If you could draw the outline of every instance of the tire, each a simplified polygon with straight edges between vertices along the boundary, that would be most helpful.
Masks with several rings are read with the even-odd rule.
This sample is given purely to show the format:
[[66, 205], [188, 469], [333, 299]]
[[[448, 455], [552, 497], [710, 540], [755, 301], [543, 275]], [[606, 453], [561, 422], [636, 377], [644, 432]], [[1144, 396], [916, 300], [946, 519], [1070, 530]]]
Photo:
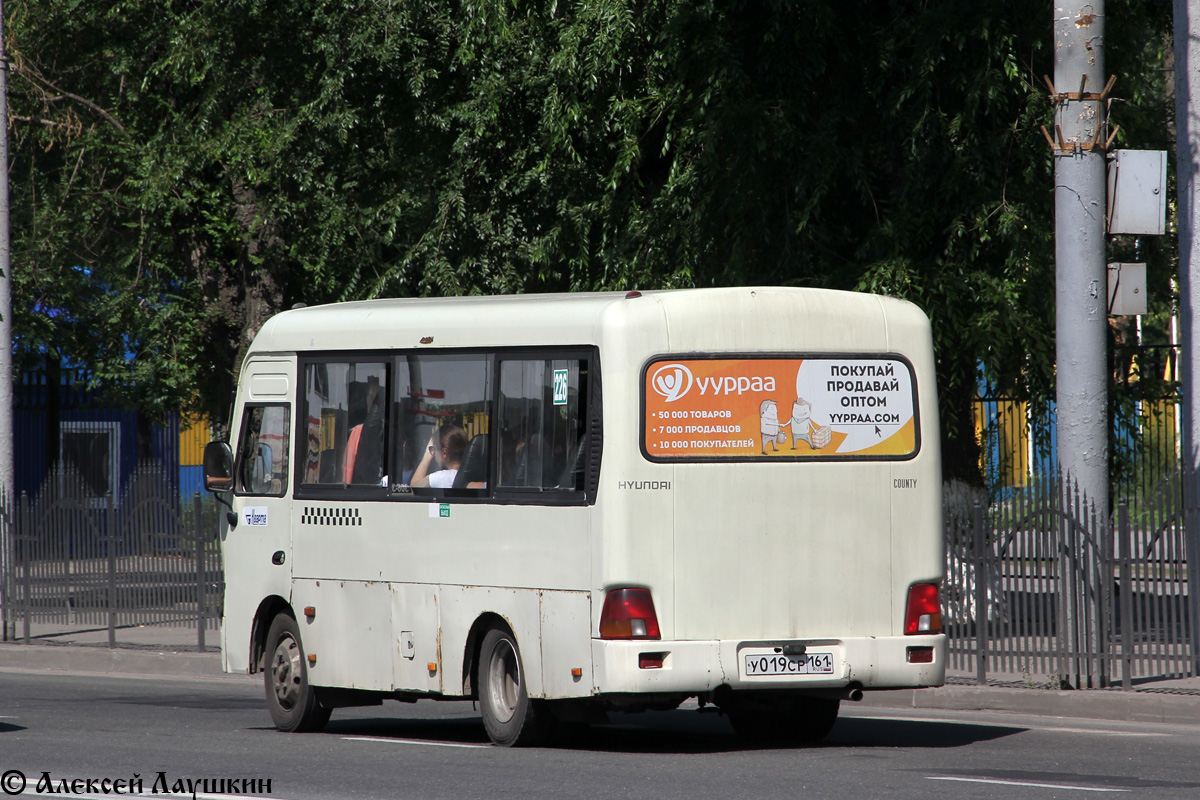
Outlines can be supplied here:
[[314, 688], [308, 684], [306, 663], [298, 626], [294, 618], [287, 614], [279, 614], [274, 619], [269, 630], [265, 650], [267, 661], [264, 671], [264, 683], [268, 708], [273, 722], [279, 730], [287, 732], [313, 732], [321, 730], [330, 718], [331, 710], [320, 705]]
[[505, 630], [491, 629], [484, 638], [480, 651], [478, 683], [480, 707], [485, 728], [492, 743], [501, 746], [534, 746], [544, 743], [548, 736], [554, 720], [544, 701], [531, 699], [527, 694], [523, 665], [515, 638]]
[[841, 700], [807, 696], [782, 697], [768, 693], [762, 694], [754, 693], [738, 697], [727, 710], [731, 725], [737, 734], [750, 741], [766, 744], [812, 744], [824, 739], [836, 722]]

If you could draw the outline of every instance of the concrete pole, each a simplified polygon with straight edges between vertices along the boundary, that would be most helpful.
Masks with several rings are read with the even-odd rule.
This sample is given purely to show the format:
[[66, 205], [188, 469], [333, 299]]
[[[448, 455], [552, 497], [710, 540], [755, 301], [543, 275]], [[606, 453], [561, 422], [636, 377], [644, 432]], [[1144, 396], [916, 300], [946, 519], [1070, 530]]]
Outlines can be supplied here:
[[[1107, 328], [1105, 110], [1101, 95], [1105, 87], [1104, 56], [1104, 0], [1083, 3], [1054, 0], [1055, 162], [1056, 354], [1057, 447], [1060, 468], [1073, 479], [1104, 521], [1109, 516]], [[1060, 586], [1064, 592], [1080, 578], [1088, 579], [1086, 567], [1077, 560], [1084, 551], [1082, 542], [1069, 539], [1060, 558]], [[1081, 653], [1087, 638], [1082, 629], [1083, 621], [1066, 612], [1060, 623], [1069, 651]], [[1063, 673], [1091, 684], [1090, 659], [1085, 659], [1088, 669], [1080, 671], [1080, 661], [1059, 666]], [[1064, 602], [1062, 609], [1074, 609], [1074, 603]], [[1075, 537], [1073, 526], [1063, 527]]]
[[1056, 232], [1056, 356], [1057, 444], [1060, 467], [1073, 478], [1105, 519], [1109, 514], [1107, 361], [1106, 187], [1104, 108], [1099, 97], [1105, 86], [1103, 37], [1104, 17], [1103, 0], [1098, 0], [1082, 5], [1056, 0], [1054, 25], [1056, 109], [1055, 191]]
[[10, 589], [14, 581], [14, 516], [16, 511], [14, 469], [13, 406], [13, 351], [11, 285], [11, 246], [8, 166], [9, 162], [7, 88], [8, 64], [4, 33], [4, 6], [0, 0], [0, 605], [7, 609], [0, 619], [0, 641], [15, 639], [15, 623], [6, 604], [10, 599]]
[[[0, 0], [0, 606], [9, 601], [9, 588], [12, 584], [14, 560], [13, 519], [16, 507], [14, 493], [13, 382], [11, 276], [11, 247], [8, 169], [9, 158], [8, 139], [7, 88], [8, 64], [4, 36], [4, 0]], [[10, 614], [7, 610], [0, 620], [0, 639], [9, 641], [12, 637]]]
[[[9, 162], [7, 96], [8, 63], [4, 37], [4, 0], [0, 0], [0, 505], [0, 606], [9, 601], [9, 590], [14, 580], [14, 560], [13, 517], [16, 507], [14, 492], [13, 386], [13, 356], [11, 284], [11, 247], [8, 166]], [[15, 631], [9, 628], [15, 624], [7, 610], [0, 620], [0, 640], [11, 640]]]
[[1188, 563], [1191, 628], [1194, 666], [1200, 671], [1200, 516], [1193, 507], [1197, 501], [1196, 480], [1200, 473], [1200, 415], [1196, 406], [1200, 391], [1200, 352], [1197, 348], [1198, 317], [1200, 309], [1200, 249], [1197, 233], [1200, 228], [1200, 174], [1200, 117], [1200, 0], [1174, 0], [1174, 80], [1175, 84], [1179, 310], [1181, 345], [1179, 371], [1182, 411], [1182, 445], [1180, 450], [1182, 466], [1191, 479], [1185, 481], [1186, 555]]

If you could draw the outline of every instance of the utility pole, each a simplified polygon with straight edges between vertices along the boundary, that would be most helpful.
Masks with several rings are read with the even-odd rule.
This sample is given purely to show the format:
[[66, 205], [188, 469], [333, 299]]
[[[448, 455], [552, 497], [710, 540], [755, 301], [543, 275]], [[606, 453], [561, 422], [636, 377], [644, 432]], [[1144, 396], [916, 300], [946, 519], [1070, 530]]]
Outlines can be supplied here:
[[1104, 0], [1096, 0], [1082, 5], [1055, 0], [1054, 38], [1055, 136], [1056, 382], [1058, 460], [1062, 469], [1072, 477], [1103, 517], [1109, 514], [1108, 456], [1106, 202], [1104, 31]]
[[[14, 576], [14, 526], [15, 502], [13, 416], [13, 356], [11, 282], [11, 245], [8, 166], [9, 162], [7, 89], [8, 63], [4, 35], [4, 0], [0, 0], [0, 111], [3, 117], [0, 121], [0, 605], [6, 609]], [[7, 609], [0, 619], [0, 641], [14, 638]]]
[[[1104, 521], [1109, 513], [1107, 326], [1105, 102], [1107, 94], [1104, 69], [1104, 0], [1081, 3], [1054, 2], [1054, 77], [1051, 88], [1055, 102], [1054, 166], [1055, 170], [1056, 351], [1057, 450], [1060, 468], [1075, 482]], [[1076, 618], [1064, 593], [1060, 612], [1060, 635], [1069, 652], [1082, 653], [1084, 620]], [[1062, 589], [1073, 584], [1067, 579], [1078, 572], [1077, 559], [1083, 544], [1069, 538], [1059, 563]], [[1079, 661], [1059, 668], [1079, 682], [1092, 679], [1081, 674]]]
[[1182, 424], [1181, 465], [1185, 471], [1186, 546], [1191, 604], [1191, 623], [1194, 661], [1200, 662], [1200, 516], [1194, 507], [1199, 499], [1195, 486], [1200, 473], [1200, 410], [1196, 406], [1200, 384], [1200, 353], [1197, 349], [1198, 317], [1200, 313], [1200, 277], [1193, 272], [1200, 268], [1200, 242], [1196, 239], [1200, 226], [1200, 120], [1200, 49], [1200, 0], [1174, 0], [1174, 81], [1175, 85], [1179, 308], [1181, 334], [1180, 381]]

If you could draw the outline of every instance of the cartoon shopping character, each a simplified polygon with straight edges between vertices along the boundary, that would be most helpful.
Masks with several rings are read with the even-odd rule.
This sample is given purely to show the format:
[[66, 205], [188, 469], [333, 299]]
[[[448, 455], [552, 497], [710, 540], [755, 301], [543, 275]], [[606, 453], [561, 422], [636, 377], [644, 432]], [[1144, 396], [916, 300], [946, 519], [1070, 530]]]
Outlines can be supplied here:
[[812, 411], [811, 404], [799, 396], [793, 405], [791, 419], [789, 420], [792, 436], [792, 450], [796, 449], [797, 440], [804, 440], [811, 448], [815, 449], [810, 433], [810, 423]]
[[780, 430], [780, 426], [778, 416], [777, 405], [774, 400], [763, 400], [760, 406], [760, 431], [762, 438], [762, 454], [767, 454], [766, 447], [769, 441], [773, 451], [777, 451], [776, 440]]

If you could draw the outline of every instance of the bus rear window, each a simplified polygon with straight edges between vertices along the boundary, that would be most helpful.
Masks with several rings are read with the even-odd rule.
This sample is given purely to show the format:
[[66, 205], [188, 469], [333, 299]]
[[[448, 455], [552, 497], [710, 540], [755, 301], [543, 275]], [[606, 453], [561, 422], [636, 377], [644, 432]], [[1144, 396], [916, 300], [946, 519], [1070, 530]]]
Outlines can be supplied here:
[[901, 460], [916, 456], [920, 444], [915, 382], [911, 365], [900, 356], [822, 356], [653, 359], [643, 371], [642, 450], [652, 461], [708, 461], [837, 460], [846, 459]]

